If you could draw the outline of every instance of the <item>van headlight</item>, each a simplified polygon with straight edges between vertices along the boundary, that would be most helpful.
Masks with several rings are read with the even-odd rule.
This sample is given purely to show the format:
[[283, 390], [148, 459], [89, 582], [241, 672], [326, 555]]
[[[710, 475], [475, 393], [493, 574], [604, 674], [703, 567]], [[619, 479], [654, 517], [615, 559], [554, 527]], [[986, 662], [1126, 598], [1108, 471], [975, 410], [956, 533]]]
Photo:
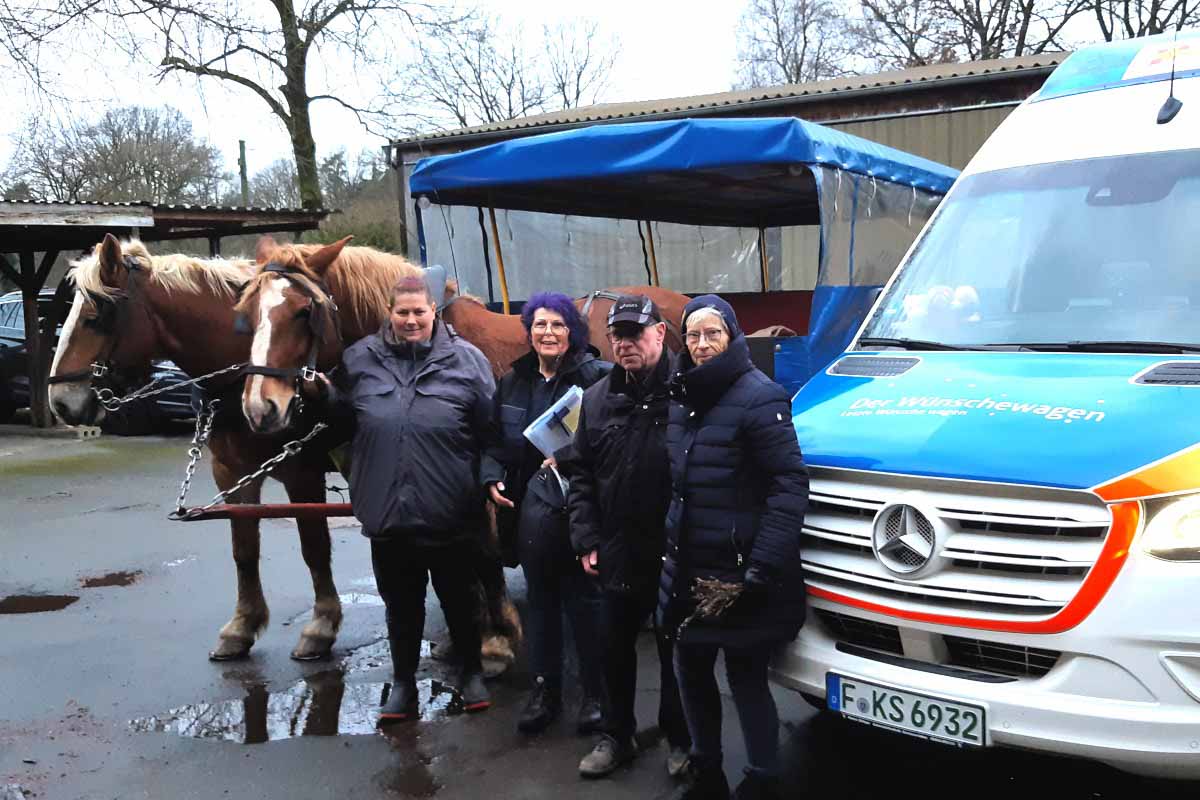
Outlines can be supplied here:
[[1192, 495], [1182, 499], [1174, 498], [1148, 503], [1147, 508], [1149, 519], [1142, 541], [1143, 550], [1151, 556], [1170, 561], [1200, 561], [1200, 496]]

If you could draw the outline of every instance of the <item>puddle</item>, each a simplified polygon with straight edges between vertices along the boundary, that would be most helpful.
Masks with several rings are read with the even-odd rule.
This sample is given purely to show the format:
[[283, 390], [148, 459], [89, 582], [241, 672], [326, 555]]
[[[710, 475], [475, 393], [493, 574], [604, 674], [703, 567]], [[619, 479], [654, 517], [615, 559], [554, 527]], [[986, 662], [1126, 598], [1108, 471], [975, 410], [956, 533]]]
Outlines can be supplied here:
[[[172, 709], [165, 714], [132, 720], [129, 727], [136, 732], [163, 732], [191, 738], [210, 739], [253, 744], [305, 736], [366, 735], [376, 733], [377, 708], [385, 701], [390, 683], [347, 684], [342, 670], [328, 670], [313, 674], [281, 691], [271, 692], [265, 684], [249, 685], [243, 698], [222, 702], [193, 704]], [[436, 678], [418, 681], [421, 721], [436, 721], [458, 712], [454, 693]]]
[[99, 576], [80, 579], [81, 588], [119, 587], [130, 586], [144, 574], [139, 570], [132, 571], [118, 571]]
[[47, 612], [60, 610], [76, 602], [80, 598], [76, 596], [64, 595], [12, 595], [0, 599], [0, 614], [23, 614]]

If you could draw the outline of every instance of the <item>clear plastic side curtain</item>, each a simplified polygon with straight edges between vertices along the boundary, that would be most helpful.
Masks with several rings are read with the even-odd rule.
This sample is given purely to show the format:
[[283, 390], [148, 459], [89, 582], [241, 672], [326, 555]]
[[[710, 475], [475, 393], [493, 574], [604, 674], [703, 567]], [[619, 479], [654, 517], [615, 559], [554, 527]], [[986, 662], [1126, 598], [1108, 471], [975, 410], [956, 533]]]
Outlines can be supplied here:
[[826, 167], [812, 167], [817, 180], [821, 213], [819, 269], [812, 302], [808, 335], [783, 341], [781, 354], [776, 360], [776, 379], [794, 392], [813, 374], [825, 367], [845, 349], [880, 291], [938, 205], [942, 195]]
[[[500, 245], [505, 257], [510, 297], [519, 302], [538, 291], [554, 290], [578, 297], [600, 288], [652, 284], [651, 258], [656, 266], [660, 285], [684, 293], [729, 292], [759, 292], [762, 286], [758, 231], [751, 228], [728, 228], [537, 213], [496, 209]], [[457, 278], [463, 291], [496, 302], [500, 295], [494, 273], [489, 281], [487, 264], [495, 264], [494, 249], [485, 257], [484, 246], [495, 248], [489, 232], [480, 232], [477, 208], [435, 205], [419, 210], [426, 264], [444, 266], [449, 276]], [[768, 231], [769, 289], [813, 287], [790, 285], [792, 277], [803, 280], [803, 270], [782, 270], [779, 230]], [[652, 234], [654, 247], [652, 252], [648, 240]]]

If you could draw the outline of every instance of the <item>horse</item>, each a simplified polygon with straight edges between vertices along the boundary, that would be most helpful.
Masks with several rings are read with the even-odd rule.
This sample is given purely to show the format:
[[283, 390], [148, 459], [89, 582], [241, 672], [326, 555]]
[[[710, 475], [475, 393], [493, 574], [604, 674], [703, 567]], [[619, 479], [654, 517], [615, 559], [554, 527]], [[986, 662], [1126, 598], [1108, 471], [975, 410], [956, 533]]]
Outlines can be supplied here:
[[[392, 287], [403, 277], [423, 275], [423, 270], [402, 258], [365, 247], [346, 247], [350, 236], [322, 250], [310, 245], [281, 245], [264, 236], [256, 246], [257, 275], [242, 288], [234, 311], [243, 330], [253, 332], [250, 362], [242, 396], [243, 415], [252, 429], [275, 434], [289, 429], [303, 401], [297, 387], [307, 378], [315, 380], [317, 370], [328, 371], [339, 362], [343, 348], [380, 329], [390, 317]], [[499, 561], [478, 567], [483, 659], [505, 666], [514, 660], [513, 648], [522, 636], [519, 616], [509, 596]], [[492, 530], [492, 550], [498, 553], [498, 542]], [[321, 257], [333, 249], [338, 255], [333, 259]]]
[[[443, 319], [487, 356], [497, 379], [509, 370], [513, 361], [529, 351], [529, 340], [519, 316], [492, 312], [478, 298], [460, 293], [458, 283], [452, 279], [447, 281], [440, 313]], [[659, 308], [667, 327], [666, 346], [675, 353], [684, 346], [680, 330], [684, 308], [691, 298], [665, 288], [650, 286], [622, 286], [602, 290], [575, 300], [588, 323], [591, 344], [597, 348], [604, 360], [613, 361], [612, 346], [607, 337], [607, 312], [617, 296], [624, 294], [639, 294], [649, 296]]]
[[[94, 392], [95, 379], [111, 371], [126, 370], [145, 374], [152, 359], [169, 358], [190, 376], [200, 376], [248, 360], [249, 339], [235, 335], [233, 307], [239, 287], [253, 276], [252, 260], [197, 259], [184, 255], [153, 256], [138, 240], [122, 243], [110, 234], [86, 257], [74, 262], [70, 274], [76, 292], [61, 334], [51, 370], [50, 402], [57, 415], [67, 424], [94, 424], [105, 414]], [[270, 620], [259, 574], [260, 531], [257, 519], [231, 519], [232, 550], [237, 574], [237, 596], [234, 615], [219, 631], [217, 644], [208, 657], [220, 661], [245, 657]], [[332, 575], [330, 534], [325, 519], [307, 518], [297, 520], [303, 557], [310, 571], [314, 590], [314, 610], [290, 656], [298, 660], [315, 660], [329, 656], [342, 620], [342, 608]], [[221, 410], [215, 413], [210, 440], [213, 478], [220, 490], [228, 490], [268, 458], [278, 453], [289, 435], [254, 435], [227, 396]], [[278, 466], [271, 476], [282, 482], [292, 502], [324, 502], [326, 453], [308, 449]], [[258, 503], [261, 493], [261, 477], [231, 496], [230, 502]], [[220, 398], [239, 390], [240, 377], [225, 377], [204, 389]], [[331, 252], [313, 253], [314, 263], [331, 257]]]

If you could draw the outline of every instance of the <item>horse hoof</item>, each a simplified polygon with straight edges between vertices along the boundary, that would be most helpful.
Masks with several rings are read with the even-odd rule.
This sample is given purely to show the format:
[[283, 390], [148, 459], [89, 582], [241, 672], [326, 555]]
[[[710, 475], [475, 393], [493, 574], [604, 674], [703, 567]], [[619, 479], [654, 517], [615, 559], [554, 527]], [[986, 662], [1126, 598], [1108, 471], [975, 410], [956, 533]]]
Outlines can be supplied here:
[[304, 662], [324, 660], [331, 656], [333, 644], [332, 640], [322, 642], [309, 640], [302, 640], [289, 656], [294, 660]]
[[222, 640], [215, 649], [208, 654], [209, 660], [217, 662], [240, 660], [248, 657], [251, 648], [250, 644], [234, 641], [226, 640]]
[[483, 676], [486, 679], [490, 680], [498, 677], [502, 675], [506, 672], [510, 665], [508, 661], [484, 657], [481, 659]]

